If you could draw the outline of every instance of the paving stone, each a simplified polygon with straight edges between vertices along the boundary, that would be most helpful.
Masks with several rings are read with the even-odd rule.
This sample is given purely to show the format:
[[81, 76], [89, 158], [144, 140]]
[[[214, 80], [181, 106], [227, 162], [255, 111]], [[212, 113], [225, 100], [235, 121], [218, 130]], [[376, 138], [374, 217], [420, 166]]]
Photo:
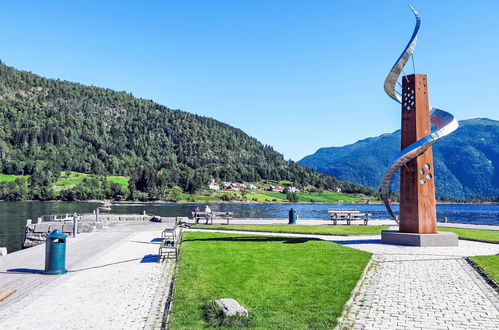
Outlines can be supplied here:
[[346, 315], [343, 321], [356, 327], [358, 323], [364, 328], [378, 327], [386, 329], [416, 328], [427, 329], [450, 329], [460, 328], [499, 329], [499, 299], [497, 294], [491, 290], [487, 289], [487, 285], [462, 258], [468, 255], [483, 255], [499, 253], [499, 246], [492, 244], [460, 241], [460, 246], [456, 248], [436, 248], [404, 247], [374, 244], [364, 244], [349, 246], [375, 253], [372, 260], [378, 264], [367, 273], [363, 284], [352, 303], [352, 307], [361, 304], [363, 308], [358, 310], [358, 313]]

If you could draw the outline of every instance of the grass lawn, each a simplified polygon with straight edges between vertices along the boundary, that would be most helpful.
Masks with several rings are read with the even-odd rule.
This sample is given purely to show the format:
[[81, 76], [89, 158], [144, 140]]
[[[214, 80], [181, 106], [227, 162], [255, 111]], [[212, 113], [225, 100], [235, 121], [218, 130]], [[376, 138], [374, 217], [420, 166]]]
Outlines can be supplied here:
[[489, 276], [493, 278], [496, 283], [499, 283], [499, 255], [493, 255], [491, 256], [479, 256], [471, 257], [472, 261], [473, 261], [484, 270], [484, 272], [488, 274]]
[[221, 229], [219, 230], [240, 230], [263, 231], [267, 232], [302, 233], [327, 234], [332, 235], [357, 235], [376, 234], [380, 234], [382, 230], [387, 230], [389, 226], [374, 226], [340, 225], [319, 225], [315, 226], [309, 225], [195, 225], [191, 228]]
[[258, 236], [197, 232], [187, 232], [184, 236], [180, 257], [172, 314], [169, 329], [198, 329], [206, 327], [207, 323], [203, 319], [203, 306], [214, 300], [222, 298], [233, 298], [250, 311], [250, 328], [310, 329], [315, 328], [333, 328], [363, 271], [372, 254], [332, 243], [314, 239]]
[[61, 171], [60, 175], [59, 180], [54, 183], [53, 185], [62, 186], [76, 185], [80, 183], [88, 174], [78, 172], [74, 172], [72, 171], [69, 176], [63, 171]]
[[11, 182], [15, 181], [17, 177], [28, 179], [29, 177], [29, 175], [16, 175], [0, 174], [0, 182]]
[[127, 187], [128, 187], [129, 179], [128, 177], [122, 176], [107, 176], [106, 179], [107, 181], [116, 183], [122, 186]]
[[445, 228], [439, 226], [437, 231], [444, 231], [453, 232], [457, 234], [461, 238], [475, 239], [479, 240], [495, 242], [499, 242], [499, 231], [487, 230], [474, 229], [452, 228]]
[[311, 202], [334, 203], [338, 203], [340, 200], [346, 203], [357, 202], [363, 202], [368, 200], [373, 201], [377, 200], [373, 197], [365, 197], [360, 198], [355, 194], [349, 194], [337, 192], [324, 191], [320, 193], [297, 193], [299, 202]]

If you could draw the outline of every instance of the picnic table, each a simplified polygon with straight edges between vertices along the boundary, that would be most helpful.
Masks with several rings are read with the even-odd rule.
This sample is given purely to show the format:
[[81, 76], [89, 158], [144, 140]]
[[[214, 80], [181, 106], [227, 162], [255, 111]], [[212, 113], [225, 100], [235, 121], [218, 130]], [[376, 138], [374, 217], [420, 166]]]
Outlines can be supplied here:
[[369, 224], [368, 223], [368, 217], [372, 215], [371, 214], [363, 212], [358, 211], [360, 210], [350, 209], [331, 209], [327, 211], [331, 219], [333, 222], [335, 226], [339, 220], [345, 220], [347, 223], [347, 225], [351, 225], [351, 221], [359, 220], [363, 220], [365, 225]]
[[229, 224], [229, 220], [232, 218], [233, 214], [232, 212], [215, 212], [211, 211], [213, 212], [192, 212], [192, 216], [195, 222], [195, 224], [198, 224], [200, 220], [204, 219], [205, 221], [206, 219], [206, 224], [213, 224], [213, 219], [221, 219], [226, 220], [226, 224], [228, 225]]

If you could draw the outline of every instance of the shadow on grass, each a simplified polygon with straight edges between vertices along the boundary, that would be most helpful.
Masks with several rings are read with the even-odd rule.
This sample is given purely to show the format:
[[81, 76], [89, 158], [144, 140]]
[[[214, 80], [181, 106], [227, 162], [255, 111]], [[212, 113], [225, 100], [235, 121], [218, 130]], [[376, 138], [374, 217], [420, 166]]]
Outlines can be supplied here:
[[215, 238], [195, 239], [184, 239], [183, 242], [196, 241], [208, 241], [241, 242], [255, 242], [259, 243], [266, 242], [281, 242], [285, 244], [295, 244], [304, 243], [310, 241], [322, 241], [316, 238], [292, 237], [278, 237], [256, 236], [247, 236], [245, 237], [219, 237]]
[[330, 241], [332, 242], [343, 245], [348, 245], [367, 244], [377, 244], [381, 245], [385, 244], [381, 242], [381, 239], [365, 239], [361, 240], [334, 240]]

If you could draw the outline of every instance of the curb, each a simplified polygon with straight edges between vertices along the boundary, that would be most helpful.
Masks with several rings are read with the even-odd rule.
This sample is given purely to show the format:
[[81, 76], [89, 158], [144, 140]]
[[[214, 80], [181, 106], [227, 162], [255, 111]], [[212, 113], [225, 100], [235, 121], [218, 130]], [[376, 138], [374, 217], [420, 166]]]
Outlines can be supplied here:
[[499, 241], [489, 241], [476, 239], [468, 238], [463, 238], [459, 237], [460, 240], [464, 240], [477, 242], [493, 244], [499, 244]]
[[468, 257], [464, 258], [469, 265], [484, 279], [487, 284], [489, 284], [499, 295], [499, 284], [489, 275], [477, 264], [476, 264], [471, 258]]
[[367, 264], [364, 270], [355, 287], [352, 291], [351, 295], [348, 301], [345, 303], [343, 311], [341, 315], [337, 320], [337, 325], [333, 330], [351, 329], [355, 323], [355, 319], [349, 319], [348, 317], [350, 313], [351, 308], [353, 305], [357, 297], [367, 278], [368, 273], [375, 267], [378, 265], [378, 262], [372, 260], [376, 254], [372, 254], [371, 258]]

